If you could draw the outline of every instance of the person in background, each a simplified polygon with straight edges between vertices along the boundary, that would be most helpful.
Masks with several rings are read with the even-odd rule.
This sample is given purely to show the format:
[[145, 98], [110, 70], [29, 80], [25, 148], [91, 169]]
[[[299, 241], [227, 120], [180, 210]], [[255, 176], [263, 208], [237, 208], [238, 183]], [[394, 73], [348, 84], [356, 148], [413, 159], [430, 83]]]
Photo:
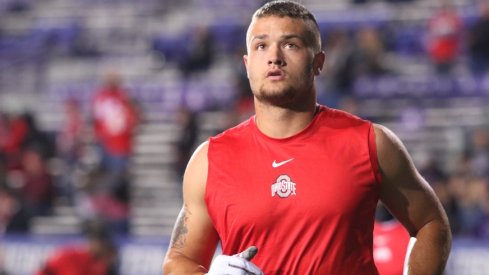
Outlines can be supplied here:
[[384, 75], [390, 71], [389, 67], [386, 60], [386, 54], [383, 43], [377, 30], [371, 27], [361, 27], [356, 34], [355, 45], [356, 43], [355, 52], [355, 59], [354, 66], [355, 74], [358, 78], [359, 76], [378, 77]]
[[29, 217], [51, 214], [56, 194], [54, 187], [53, 177], [49, 165], [50, 161], [55, 154], [55, 147], [49, 135], [38, 127], [35, 116], [31, 112], [26, 112], [20, 116], [16, 117], [15, 121], [11, 122], [12, 133], [9, 138], [6, 157], [6, 184], [12, 191], [16, 198], [21, 201], [22, 209], [24, 209]]
[[72, 98], [64, 102], [64, 123], [56, 138], [57, 154], [62, 161], [63, 173], [59, 176], [58, 187], [60, 197], [64, 199], [66, 203], [73, 205], [75, 194], [74, 174], [77, 167], [80, 163], [83, 148], [85, 123], [80, 110], [80, 103]]
[[20, 168], [20, 162], [22, 151], [22, 147], [28, 131], [28, 127], [26, 122], [21, 114], [8, 114], [4, 113], [6, 114], [2, 114], [0, 125], [0, 149], [1, 153], [4, 157], [5, 165], [6, 170], [8, 171]]
[[28, 232], [29, 228], [29, 218], [24, 205], [15, 193], [3, 183], [0, 183], [0, 237], [6, 234], [13, 233], [24, 233]]
[[478, 75], [483, 74], [489, 70], [489, 1], [481, 1], [479, 5], [480, 17], [474, 25], [470, 28], [469, 32], [468, 45], [468, 49], [470, 61], [470, 66], [473, 73]]
[[177, 142], [177, 172], [180, 177], [183, 177], [186, 165], [191, 156], [196, 144], [199, 130], [197, 120], [197, 116], [194, 112], [189, 109], [185, 107], [181, 107], [178, 113], [177, 122], [181, 128], [181, 132], [180, 137]]
[[325, 64], [327, 75], [326, 75], [328, 86], [327, 90], [337, 96], [348, 96], [352, 94], [356, 75], [355, 58], [355, 47], [348, 35], [347, 31], [342, 29], [333, 29], [328, 35], [326, 42], [326, 46], [325, 50], [328, 54], [328, 62]]
[[[126, 195], [129, 183], [128, 165], [133, 152], [134, 141], [134, 137], [139, 121], [139, 115], [136, 108], [123, 87], [121, 77], [117, 72], [111, 71], [105, 75], [103, 86], [96, 93], [92, 103], [92, 115], [95, 138], [101, 153], [101, 169], [103, 174], [103, 180], [98, 181], [97, 185], [94, 190], [95, 194], [93, 202], [96, 208], [103, 212], [117, 213], [117, 218], [114, 216], [121, 231], [125, 231], [127, 226], [121, 225], [127, 223], [127, 197]], [[122, 219], [122, 212], [126, 212], [126, 218]], [[115, 211], [108, 211], [110, 207]]]
[[186, 53], [182, 59], [179, 64], [183, 79], [188, 79], [191, 75], [195, 73], [206, 69], [210, 67], [214, 61], [214, 40], [212, 35], [209, 29], [205, 27], [201, 26], [196, 26], [191, 31], [189, 40], [187, 44]]
[[85, 240], [80, 243], [64, 246], [56, 250], [50, 255], [42, 266], [35, 274], [40, 275], [117, 275], [117, 249], [111, 238], [109, 232], [102, 223], [93, 221], [86, 225]]
[[[367, 121], [348, 113], [318, 104], [315, 80], [322, 71], [327, 56], [322, 50], [319, 28], [314, 16], [302, 5], [293, 1], [270, 1], [257, 10], [252, 17], [246, 36], [247, 53], [243, 57], [254, 98], [255, 115], [240, 124], [213, 137], [199, 146], [190, 160], [183, 179], [183, 205], [176, 222], [163, 267], [165, 275], [178, 274], [309, 274], [378, 275], [372, 254], [375, 211], [379, 200], [390, 210], [416, 240], [409, 258], [409, 274], [435, 275], [443, 273], [451, 247], [451, 233], [446, 215], [441, 204], [425, 179], [420, 175], [406, 149], [397, 136], [385, 127]], [[219, 242], [223, 253], [213, 258]]]
[[431, 59], [435, 69], [435, 72], [442, 75], [450, 74], [455, 66], [460, 54], [461, 40], [461, 33], [463, 25], [462, 21], [457, 12], [449, 3], [450, 0], [443, 0], [440, 9], [434, 12], [428, 23], [427, 44], [427, 48], [428, 54]]
[[55, 155], [56, 150], [55, 143], [53, 139], [49, 134], [49, 133], [39, 127], [37, 118], [33, 112], [27, 111], [21, 116], [26, 126], [26, 133], [22, 141], [22, 149], [24, 150], [28, 149], [35, 148], [40, 155], [46, 160], [52, 159]]
[[42, 151], [34, 147], [32, 148], [27, 148], [22, 155], [22, 169], [20, 170], [22, 183], [20, 189], [21, 197], [30, 216], [49, 215], [53, 212], [52, 211], [56, 194], [53, 178], [48, 168], [46, 158], [43, 158]]
[[[138, 115], [131, 101], [126, 92], [121, 85], [121, 78], [119, 74], [115, 72], [110, 72], [105, 76], [103, 86], [96, 94], [93, 100], [92, 107], [92, 115], [96, 141], [100, 147], [102, 155], [102, 166], [116, 176], [120, 176], [127, 167], [133, 148], [133, 141], [136, 128], [138, 124]], [[115, 179], [109, 184], [116, 185]], [[110, 186], [111, 189], [116, 186]]]

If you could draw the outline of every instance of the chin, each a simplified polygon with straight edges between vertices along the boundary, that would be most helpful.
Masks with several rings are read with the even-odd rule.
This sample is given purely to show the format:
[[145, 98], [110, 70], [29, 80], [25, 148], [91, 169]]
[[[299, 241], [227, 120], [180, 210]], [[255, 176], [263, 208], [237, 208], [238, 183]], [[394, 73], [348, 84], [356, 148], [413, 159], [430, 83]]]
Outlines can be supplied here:
[[268, 103], [274, 105], [285, 105], [293, 101], [297, 93], [296, 93], [294, 89], [288, 88], [290, 89], [279, 89], [271, 90], [273, 89], [268, 90], [262, 89], [255, 95], [256, 97], [259, 101]]

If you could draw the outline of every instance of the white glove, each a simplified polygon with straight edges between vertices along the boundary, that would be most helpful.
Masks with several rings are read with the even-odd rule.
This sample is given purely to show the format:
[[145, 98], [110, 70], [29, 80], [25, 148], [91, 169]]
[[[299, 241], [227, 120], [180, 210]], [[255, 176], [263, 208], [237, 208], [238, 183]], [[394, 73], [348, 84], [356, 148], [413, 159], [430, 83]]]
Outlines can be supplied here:
[[220, 255], [216, 257], [212, 263], [209, 271], [206, 275], [263, 275], [263, 272], [257, 266], [249, 261], [254, 257], [258, 250], [255, 246], [251, 246], [242, 252], [232, 256], [224, 255]]

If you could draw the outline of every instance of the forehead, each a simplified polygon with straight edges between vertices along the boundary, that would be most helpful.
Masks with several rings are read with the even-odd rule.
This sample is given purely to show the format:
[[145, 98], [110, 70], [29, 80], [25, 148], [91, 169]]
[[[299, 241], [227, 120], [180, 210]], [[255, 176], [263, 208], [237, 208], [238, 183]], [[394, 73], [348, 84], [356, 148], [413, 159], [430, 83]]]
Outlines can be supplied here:
[[248, 30], [247, 35], [247, 41], [249, 42], [255, 37], [264, 35], [268, 37], [281, 36], [285, 34], [289, 35], [291, 34], [303, 37], [306, 36], [307, 24], [301, 19], [286, 17], [270, 16], [266, 16], [268, 17], [253, 18]]

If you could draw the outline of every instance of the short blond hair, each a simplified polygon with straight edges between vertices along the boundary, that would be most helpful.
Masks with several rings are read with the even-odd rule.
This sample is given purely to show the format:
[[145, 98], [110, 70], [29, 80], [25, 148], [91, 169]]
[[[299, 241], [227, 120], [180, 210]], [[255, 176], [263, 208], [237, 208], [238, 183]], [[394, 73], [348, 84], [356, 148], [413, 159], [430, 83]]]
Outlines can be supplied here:
[[272, 16], [283, 17], [288, 17], [296, 19], [301, 19], [308, 25], [308, 29], [307, 38], [310, 43], [311, 48], [317, 53], [321, 51], [321, 39], [319, 27], [315, 18], [313, 14], [306, 8], [302, 5], [296, 2], [292, 1], [276, 0], [277, 1], [272, 1], [265, 4], [254, 13], [252, 19]]

